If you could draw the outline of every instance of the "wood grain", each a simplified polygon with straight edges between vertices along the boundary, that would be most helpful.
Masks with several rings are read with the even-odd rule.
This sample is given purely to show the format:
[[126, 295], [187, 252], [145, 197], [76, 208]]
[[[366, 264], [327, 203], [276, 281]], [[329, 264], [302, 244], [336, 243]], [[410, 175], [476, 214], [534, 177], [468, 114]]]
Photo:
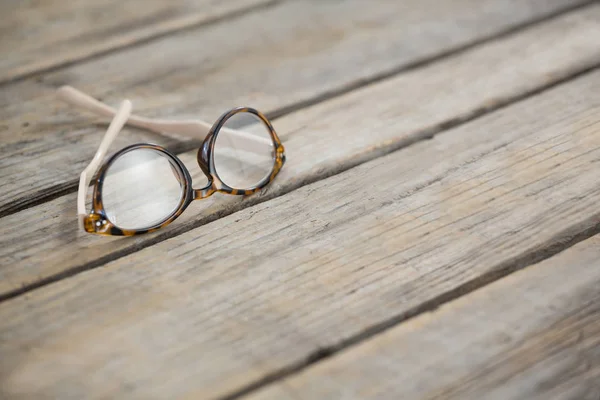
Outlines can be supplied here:
[[[287, 192], [304, 184], [326, 177], [419, 139], [427, 138], [450, 123], [466, 119], [488, 108], [493, 108], [562, 79], [600, 62], [600, 51], [596, 39], [600, 34], [600, 6], [590, 7], [461, 54], [298, 112], [275, 121], [275, 126], [287, 146], [288, 160], [281, 174], [264, 193], [244, 199], [237, 197], [215, 196], [208, 201], [196, 202], [175, 222], [160, 233], [127, 239], [100, 238], [79, 232], [77, 227], [75, 194], [71, 194], [3, 218], [0, 225], [0, 295], [7, 295], [28, 286], [61, 276], [66, 272], [101, 264], [107, 260], [133, 251], [221, 216]], [[194, 151], [181, 156], [195, 176], [196, 186], [202, 186], [197, 178], [200, 174]]]
[[552, 253], [581, 236], [600, 230], [598, 165], [600, 161], [600, 70], [417, 144], [172, 238], [106, 265], [0, 303], [0, 387], [7, 396], [89, 397], [188, 398], [211, 398], [233, 392], [274, 373], [300, 365], [377, 326], [395, 323]]
[[248, 398], [253, 400], [284, 399], [488, 399], [542, 400], [559, 399], [595, 400], [600, 398], [600, 236], [595, 236], [558, 255], [508, 277], [444, 306], [440, 310], [411, 320], [288, 379], [283, 380]]
[[[94, 154], [102, 127], [94, 126], [87, 115], [71, 110], [56, 100], [54, 89], [63, 84], [70, 84], [112, 104], [118, 104], [125, 96], [133, 100], [134, 109], [142, 115], [170, 117], [198, 117], [212, 122], [224, 111], [239, 105], [249, 105], [267, 112], [277, 113], [304, 102], [312, 102], [423, 60], [430, 59], [587, 1], [581, 0], [453, 0], [441, 3], [436, 0], [411, 0], [400, 2], [385, 0], [363, 0], [287, 2], [233, 19], [172, 35], [5, 87], [0, 93], [0, 215], [7, 214], [75, 189], [78, 175]], [[157, 135], [131, 130], [117, 140], [114, 148], [141, 141], [161, 141]]]
[[0, 13], [3, 17], [0, 23], [0, 52], [4, 55], [0, 61], [0, 83], [19, 78], [27, 75], [78, 61], [100, 53], [111, 51], [172, 32], [222, 18], [230, 14], [235, 14], [275, 2], [271, 0], [204, 0], [196, 1], [172, 0], [167, 2], [160, 0], [102, 0], [98, 1], [80, 0], [70, 1], [56, 0], [32, 1], [10, 0], [0, 2]]

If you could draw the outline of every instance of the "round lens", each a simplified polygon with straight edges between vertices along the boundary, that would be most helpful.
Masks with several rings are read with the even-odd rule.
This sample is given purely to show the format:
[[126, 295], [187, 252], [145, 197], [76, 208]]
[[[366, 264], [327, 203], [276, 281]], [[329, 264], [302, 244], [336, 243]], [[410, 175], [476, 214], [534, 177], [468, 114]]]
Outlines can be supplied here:
[[271, 174], [275, 163], [275, 146], [268, 127], [258, 116], [249, 112], [240, 112], [229, 117], [217, 133], [214, 149], [214, 165], [218, 176], [224, 183], [232, 188], [244, 190], [256, 187]]
[[108, 219], [115, 225], [122, 229], [136, 230], [149, 228], [165, 221], [178, 207], [184, 195], [184, 174], [173, 159], [166, 154], [152, 149], [139, 148], [125, 153], [112, 162], [105, 174], [102, 189], [102, 200]]

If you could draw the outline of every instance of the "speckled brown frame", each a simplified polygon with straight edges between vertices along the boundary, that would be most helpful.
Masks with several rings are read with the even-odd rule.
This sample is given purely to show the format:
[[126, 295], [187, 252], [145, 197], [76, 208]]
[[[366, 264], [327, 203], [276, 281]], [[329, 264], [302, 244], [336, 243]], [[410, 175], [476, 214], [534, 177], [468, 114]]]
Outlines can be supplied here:
[[[249, 107], [239, 107], [224, 113], [211, 128], [197, 154], [197, 162], [208, 180], [207, 186], [199, 189], [193, 189], [191, 175], [179, 158], [161, 146], [145, 143], [132, 145], [122, 149], [109, 158], [100, 169], [94, 182], [92, 212], [83, 218], [83, 226], [86, 232], [103, 235], [120, 236], [132, 236], [155, 231], [171, 223], [186, 209], [193, 200], [204, 199], [217, 192], [235, 195], [249, 195], [256, 192], [272, 182], [285, 163], [285, 155], [284, 148], [271, 123], [261, 112]], [[172, 161], [182, 179], [183, 195], [178, 207], [167, 217], [162, 222], [147, 228], [134, 230], [122, 229], [112, 223], [105, 212], [102, 200], [102, 188], [106, 172], [112, 163], [122, 155], [130, 151], [143, 148], [152, 149], [161, 153]], [[221, 129], [227, 120], [234, 115], [243, 112], [247, 112], [255, 115], [267, 126], [274, 146], [273, 168], [270, 174], [255, 186], [250, 188], [233, 188], [224, 183], [219, 177], [215, 167], [213, 153], [216, 140]]]

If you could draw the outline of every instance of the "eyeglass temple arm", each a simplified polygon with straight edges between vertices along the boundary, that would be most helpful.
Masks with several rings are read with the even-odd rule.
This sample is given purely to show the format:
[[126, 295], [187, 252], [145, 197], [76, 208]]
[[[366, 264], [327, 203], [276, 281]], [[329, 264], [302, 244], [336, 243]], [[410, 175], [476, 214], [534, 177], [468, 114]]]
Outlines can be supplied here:
[[94, 175], [98, 170], [110, 146], [127, 121], [131, 113], [132, 107], [132, 103], [128, 100], [124, 100], [115, 114], [101, 142], [101, 143], [92, 160], [80, 175], [77, 203], [77, 208], [79, 217], [80, 225], [82, 224], [84, 215], [87, 215], [86, 210], [85, 202], [87, 190]]
[[[183, 136], [191, 138], [204, 138], [209, 132], [212, 125], [200, 120], [193, 120], [173, 121], [141, 117], [132, 114], [126, 124], [133, 126], [144, 128], [157, 133], [169, 133]], [[70, 86], [63, 86], [58, 89], [58, 94], [61, 99], [66, 102], [102, 116], [111, 117], [115, 116], [115, 109], [74, 88]], [[265, 146], [272, 146], [272, 143], [268, 140], [242, 131], [226, 128], [221, 129], [236, 137], [236, 142], [247, 150], [260, 154], [264, 154]]]

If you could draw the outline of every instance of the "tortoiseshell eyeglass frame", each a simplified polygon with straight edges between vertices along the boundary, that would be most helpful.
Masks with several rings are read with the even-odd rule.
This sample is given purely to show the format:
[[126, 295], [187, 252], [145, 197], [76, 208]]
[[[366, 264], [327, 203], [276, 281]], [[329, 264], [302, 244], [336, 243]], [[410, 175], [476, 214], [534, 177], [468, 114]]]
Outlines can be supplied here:
[[[113, 236], [131, 236], [153, 232], [168, 225], [180, 216], [192, 201], [206, 198], [217, 192], [235, 195], [250, 195], [260, 190], [273, 181], [285, 163], [285, 150], [271, 123], [261, 112], [249, 107], [238, 107], [225, 113], [217, 120], [208, 133], [197, 153], [197, 162], [208, 180], [207, 186], [197, 189], [193, 189], [191, 175], [179, 158], [161, 146], [146, 143], [136, 144], [124, 148], [113, 155], [102, 165], [94, 181], [92, 211], [83, 217], [83, 225], [85, 232]], [[176, 209], [160, 223], [143, 229], [122, 229], [111, 222], [104, 208], [102, 197], [102, 189], [105, 176], [107, 171], [113, 162], [126, 153], [137, 149], [151, 149], [161, 153], [171, 161], [173, 166], [177, 169], [182, 187], [183, 195]], [[245, 112], [253, 114], [261, 120], [268, 129], [273, 145], [273, 166], [270, 174], [253, 187], [243, 189], [230, 187], [220, 179], [215, 166], [213, 154], [217, 137], [225, 122], [234, 115]]]

